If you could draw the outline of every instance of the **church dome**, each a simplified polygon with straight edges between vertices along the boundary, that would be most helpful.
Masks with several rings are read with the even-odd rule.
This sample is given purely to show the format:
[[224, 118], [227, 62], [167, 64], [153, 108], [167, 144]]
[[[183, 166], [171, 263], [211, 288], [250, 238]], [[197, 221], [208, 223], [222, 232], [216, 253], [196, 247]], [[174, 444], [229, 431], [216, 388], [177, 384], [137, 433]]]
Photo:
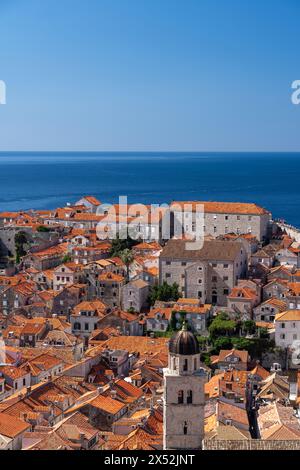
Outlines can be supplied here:
[[169, 353], [173, 354], [186, 355], [195, 355], [200, 353], [199, 344], [196, 337], [192, 332], [187, 330], [185, 323], [182, 329], [178, 332], [170, 339], [169, 346]]

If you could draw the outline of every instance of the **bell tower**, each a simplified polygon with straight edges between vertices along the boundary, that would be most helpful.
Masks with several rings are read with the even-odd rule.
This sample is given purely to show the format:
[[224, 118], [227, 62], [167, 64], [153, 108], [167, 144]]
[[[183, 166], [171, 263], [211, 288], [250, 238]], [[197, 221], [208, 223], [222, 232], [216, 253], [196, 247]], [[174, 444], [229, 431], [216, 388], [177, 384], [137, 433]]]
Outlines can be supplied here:
[[205, 403], [204, 390], [204, 385], [207, 380], [207, 375], [200, 363], [200, 353], [198, 341], [193, 333], [187, 330], [185, 323], [182, 330], [176, 333], [170, 340], [169, 345], [168, 367], [164, 371], [164, 407], [163, 444], [165, 450], [201, 449], [201, 445], [204, 434], [204, 407]]

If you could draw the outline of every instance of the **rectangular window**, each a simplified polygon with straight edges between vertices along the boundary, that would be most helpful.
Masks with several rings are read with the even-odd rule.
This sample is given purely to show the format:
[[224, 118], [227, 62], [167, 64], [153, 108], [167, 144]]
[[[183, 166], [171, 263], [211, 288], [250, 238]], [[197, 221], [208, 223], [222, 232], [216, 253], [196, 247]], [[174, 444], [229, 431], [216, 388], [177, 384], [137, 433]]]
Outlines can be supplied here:
[[187, 395], [187, 404], [192, 404], [192, 390], [188, 390]]

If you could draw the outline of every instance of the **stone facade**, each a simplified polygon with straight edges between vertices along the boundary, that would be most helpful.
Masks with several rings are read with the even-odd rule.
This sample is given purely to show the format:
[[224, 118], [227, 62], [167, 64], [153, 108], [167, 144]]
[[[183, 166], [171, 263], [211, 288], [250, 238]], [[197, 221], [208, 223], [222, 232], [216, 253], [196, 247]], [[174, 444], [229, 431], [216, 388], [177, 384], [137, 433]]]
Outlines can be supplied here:
[[142, 308], [146, 306], [149, 293], [149, 284], [142, 280], [135, 280], [130, 282], [123, 286], [122, 291], [122, 308], [127, 311], [127, 310], [132, 309], [136, 312], [141, 312]]
[[239, 242], [221, 241], [206, 241], [201, 250], [185, 250], [186, 241], [182, 240], [170, 240], [160, 255], [159, 267], [160, 275], [160, 283], [165, 281], [169, 284], [177, 283], [183, 296], [197, 298], [201, 299], [203, 303], [216, 304], [221, 306], [225, 306], [227, 302], [227, 297], [231, 289], [237, 284], [238, 279], [246, 275], [247, 269], [247, 255], [243, 246]]
[[[180, 234], [182, 230], [184, 234], [192, 236], [196, 233], [196, 225], [200, 219], [203, 224], [203, 229], [204, 235], [210, 235], [216, 238], [221, 235], [232, 233], [239, 234], [251, 233], [260, 241], [267, 239], [271, 221], [271, 214], [264, 209], [254, 204], [226, 203], [193, 201], [191, 202], [174, 202], [172, 208], [174, 215], [174, 234]], [[184, 215], [182, 210], [184, 204]]]
[[200, 368], [200, 354], [186, 356], [178, 354], [170, 354], [168, 368], [164, 370], [164, 430], [163, 441], [164, 449], [169, 450], [196, 449], [200, 449], [202, 440], [204, 436], [204, 407], [205, 403], [204, 390], [204, 384], [207, 378], [204, 370]]

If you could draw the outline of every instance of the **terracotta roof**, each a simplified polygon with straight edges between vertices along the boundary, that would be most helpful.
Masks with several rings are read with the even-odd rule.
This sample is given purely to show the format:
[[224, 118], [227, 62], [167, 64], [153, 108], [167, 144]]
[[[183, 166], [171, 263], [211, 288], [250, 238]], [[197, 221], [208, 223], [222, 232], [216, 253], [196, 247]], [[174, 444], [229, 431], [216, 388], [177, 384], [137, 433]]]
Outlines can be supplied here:
[[271, 322], [258, 321], [257, 323], [256, 321], [256, 326], [260, 328], [274, 329], [274, 324], [275, 323]]
[[299, 431], [292, 429], [287, 426], [283, 424], [276, 424], [267, 430], [263, 433], [263, 439], [272, 440], [279, 440], [283, 441], [294, 440], [300, 440], [300, 429], [299, 427]]
[[193, 298], [180, 298], [177, 300], [177, 304], [190, 305], [199, 305], [199, 299]]
[[300, 310], [288, 310], [286, 311], [275, 315], [275, 321], [299, 321], [300, 319]]
[[118, 336], [116, 337], [112, 337], [105, 341], [101, 345], [96, 347], [91, 350], [88, 350], [86, 354], [88, 355], [92, 353], [94, 349], [97, 351], [102, 350], [107, 348], [113, 350], [124, 350], [130, 353], [138, 353], [142, 356], [151, 357], [158, 355], [163, 355], [167, 354], [168, 350], [168, 338], [153, 338], [142, 336]]
[[157, 267], [153, 266], [154, 267], [144, 267], [144, 271], [147, 273], [148, 273], [153, 276], [157, 277], [159, 274], [159, 269]]
[[149, 433], [145, 430], [141, 428], [138, 428], [130, 433], [120, 444], [114, 448], [117, 450], [151, 450], [162, 449], [162, 435], [153, 435]]
[[121, 275], [109, 272], [107, 272], [99, 275], [98, 278], [100, 281], [106, 281], [119, 282], [123, 282], [125, 278], [122, 276]]
[[220, 373], [222, 374], [217, 374], [212, 377], [209, 381], [205, 383], [205, 393], [208, 397], [210, 399], [219, 397], [220, 385], [220, 380], [224, 377], [224, 373]]
[[115, 399], [111, 398], [107, 396], [100, 395], [93, 400], [89, 403], [94, 407], [100, 409], [106, 412], [107, 413], [115, 415], [116, 414], [120, 411], [126, 407], [126, 405]]
[[47, 258], [53, 256], [57, 256], [62, 255], [67, 252], [68, 247], [68, 243], [61, 243], [61, 244], [53, 246], [41, 251], [37, 252], [31, 253], [28, 255], [39, 258]]
[[96, 197], [92, 196], [85, 196], [81, 199], [84, 199], [90, 203], [97, 206], [101, 205], [101, 203]]
[[248, 362], [249, 357], [248, 352], [249, 351], [233, 349], [231, 350], [220, 350], [219, 355], [219, 362], [222, 362], [226, 360], [226, 358], [232, 355], [239, 357], [242, 362]]
[[146, 251], [151, 250], [149, 251], [157, 250], [161, 250], [162, 248], [163, 247], [156, 242], [152, 242], [148, 243], [147, 242], [143, 242], [138, 244], [133, 247], [133, 250], [139, 250], [143, 251], [144, 250]]
[[74, 313], [78, 315], [81, 311], [85, 311], [100, 312], [104, 313], [107, 309], [108, 308], [106, 304], [99, 300], [94, 300], [96, 301], [84, 301], [80, 303], [74, 307]]
[[249, 425], [249, 422], [247, 413], [246, 409], [227, 403], [220, 401], [219, 400], [218, 405], [218, 417], [219, 421], [221, 419], [226, 420], [226, 419], [234, 421], [243, 425]]
[[300, 296], [300, 283], [298, 282], [291, 282], [287, 284], [290, 291], [290, 294], [294, 296]]
[[126, 284], [126, 287], [130, 288], [131, 286], [136, 288], [141, 289], [149, 286], [149, 284], [141, 279], [136, 279], [138, 280], [133, 280]]
[[260, 215], [269, 214], [269, 211], [253, 203], [246, 203], [224, 202], [202, 201], [173, 201], [171, 205], [178, 205], [182, 207], [187, 204], [192, 205], [192, 210], [195, 211], [197, 210], [197, 205], [204, 205], [204, 211], [207, 213], [235, 214], [256, 215]]
[[21, 378], [28, 374], [24, 367], [18, 367], [6, 365], [7, 366], [0, 366], [0, 372], [5, 376], [7, 376], [14, 380]]
[[16, 417], [12, 418], [12, 416], [8, 414], [4, 413], [0, 413], [0, 435], [2, 434], [3, 435], [10, 438], [14, 438], [16, 437], [23, 432], [31, 428], [31, 424], [27, 423]]
[[30, 335], [36, 335], [40, 334], [44, 331], [45, 327], [45, 321], [43, 325], [43, 323], [37, 323], [27, 322], [23, 328], [21, 332], [21, 335], [25, 335], [23, 334]]
[[269, 305], [277, 307], [280, 311], [284, 311], [286, 308], [286, 303], [283, 301], [274, 297], [272, 297], [261, 303], [259, 307], [266, 305]]
[[213, 240], [205, 241], [203, 247], [199, 250], [186, 250], [187, 241], [183, 240], [171, 239], [166, 244], [161, 253], [161, 258], [185, 259], [190, 260], [211, 260], [234, 261], [237, 256], [243, 248], [242, 244], [239, 242]]
[[166, 308], [152, 308], [147, 314], [146, 319], [148, 319], [155, 318], [155, 317], [158, 313], [162, 315], [164, 319], [170, 320], [172, 314], [173, 308], [168, 308], [164, 307]]
[[271, 375], [270, 374], [270, 373], [260, 365], [258, 364], [255, 368], [251, 370], [251, 374], [256, 375], [262, 378], [262, 380], [264, 380]]
[[257, 296], [256, 292], [251, 289], [247, 287], [234, 287], [231, 292], [228, 296], [228, 298], [233, 299], [253, 300], [254, 300], [258, 297]]

